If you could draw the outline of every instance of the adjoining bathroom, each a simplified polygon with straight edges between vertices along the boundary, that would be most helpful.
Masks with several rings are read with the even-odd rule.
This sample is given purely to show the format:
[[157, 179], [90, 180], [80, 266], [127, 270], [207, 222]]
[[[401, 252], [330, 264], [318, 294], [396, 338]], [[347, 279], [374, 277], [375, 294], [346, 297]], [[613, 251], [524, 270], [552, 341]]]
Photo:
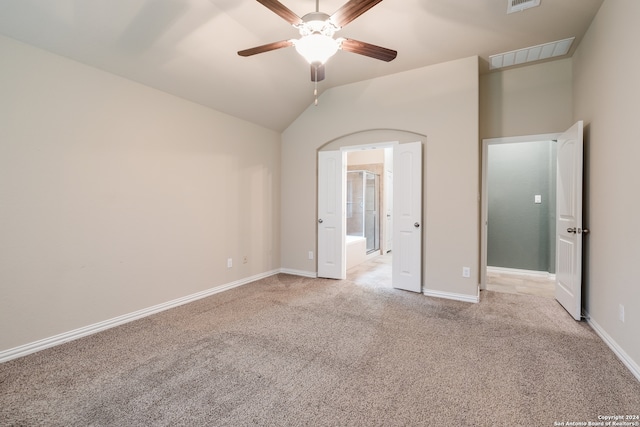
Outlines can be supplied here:
[[379, 175], [367, 170], [349, 170], [346, 175], [346, 226], [347, 268], [363, 262], [368, 255], [379, 253], [380, 247], [380, 225], [379, 221], [380, 189]]
[[346, 194], [346, 252], [347, 270], [383, 254], [391, 256], [392, 206], [391, 198], [392, 160], [392, 150], [380, 148], [351, 151], [347, 153]]

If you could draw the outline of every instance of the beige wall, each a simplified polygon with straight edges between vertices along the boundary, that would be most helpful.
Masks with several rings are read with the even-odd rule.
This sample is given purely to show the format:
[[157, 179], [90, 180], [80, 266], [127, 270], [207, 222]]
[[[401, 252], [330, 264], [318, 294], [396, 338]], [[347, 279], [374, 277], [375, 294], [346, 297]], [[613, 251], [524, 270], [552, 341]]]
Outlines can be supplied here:
[[[0, 36], [0, 209], [0, 347], [1, 351], [255, 275], [280, 268], [279, 226], [280, 134]], [[234, 268], [226, 269], [227, 257], [234, 257]], [[243, 255], [248, 255], [248, 264], [240, 262]]]
[[[416, 140], [423, 134], [424, 172], [424, 194], [423, 289], [475, 297], [477, 293], [479, 253], [478, 193], [479, 189], [478, 102], [478, 58], [471, 57], [459, 60], [331, 89], [321, 95], [318, 106], [310, 106], [282, 135], [282, 265], [285, 269], [316, 274], [316, 260], [308, 260], [307, 253], [316, 250], [317, 151], [331, 141], [333, 147], [363, 143]], [[471, 267], [472, 278], [462, 278], [462, 266]], [[414, 132], [411, 137], [405, 131]]]
[[571, 58], [485, 74], [480, 77], [480, 134], [482, 139], [504, 137], [562, 132], [568, 129], [572, 124], [572, 63]]
[[365, 164], [380, 164], [384, 163], [384, 149], [368, 149], [366, 150], [351, 151], [347, 152], [347, 163], [352, 165]]
[[[636, 226], [640, 205], [638, 194], [640, 147], [640, 129], [637, 122], [640, 112], [640, 58], [637, 47], [640, 31], [637, 20], [640, 15], [640, 2], [633, 0], [606, 0], [602, 6], [573, 58], [574, 104], [574, 120], [584, 120], [586, 128], [586, 144], [585, 175], [587, 185], [585, 223], [592, 231], [585, 243], [586, 256], [586, 309], [594, 323], [635, 363], [636, 375], [640, 375], [640, 229]], [[625, 323], [618, 319], [619, 304], [625, 306]]]

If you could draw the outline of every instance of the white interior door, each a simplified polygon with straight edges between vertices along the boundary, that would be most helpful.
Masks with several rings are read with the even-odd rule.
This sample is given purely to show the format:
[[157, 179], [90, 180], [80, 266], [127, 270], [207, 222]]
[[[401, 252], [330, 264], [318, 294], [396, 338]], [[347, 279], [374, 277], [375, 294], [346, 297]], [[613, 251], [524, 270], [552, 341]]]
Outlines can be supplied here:
[[555, 296], [562, 306], [578, 321], [581, 317], [581, 298], [582, 282], [581, 278], [582, 262], [582, 239], [585, 233], [582, 222], [582, 183], [583, 161], [583, 122], [579, 121], [559, 137], [557, 144], [557, 193], [556, 244], [556, 277]]
[[417, 292], [421, 292], [421, 264], [422, 232], [422, 142], [394, 145], [393, 162], [393, 211], [394, 215], [393, 228], [392, 284], [394, 288]]
[[337, 279], [346, 279], [346, 254], [344, 248], [345, 240], [346, 222], [344, 211], [345, 201], [344, 177], [346, 162], [342, 151], [319, 151], [318, 170], [318, 214], [317, 218], [318, 232], [318, 246], [317, 250], [318, 272], [318, 277]]

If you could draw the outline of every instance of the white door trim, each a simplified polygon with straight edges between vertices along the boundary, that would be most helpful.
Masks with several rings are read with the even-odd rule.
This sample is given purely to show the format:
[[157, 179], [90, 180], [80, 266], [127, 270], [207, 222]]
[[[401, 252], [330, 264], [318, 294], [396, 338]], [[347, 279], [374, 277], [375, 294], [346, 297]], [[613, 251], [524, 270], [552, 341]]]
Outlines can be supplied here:
[[487, 234], [488, 214], [488, 199], [487, 201], [488, 191], [487, 175], [488, 165], [488, 149], [489, 145], [493, 145], [511, 143], [520, 143], [544, 141], [553, 140], [557, 140], [561, 133], [551, 133], [549, 134], [529, 135], [525, 136], [507, 137], [482, 139], [482, 157], [481, 188], [481, 277], [480, 290], [486, 290], [487, 262], [487, 250], [488, 238]]
[[351, 151], [358, 151], [374, 149], [378, 149], [391, 148], [399, 144], [399, 141], [392, 141], [388, 142], [381, 142], [368, 144], [364, 144], [352, 146], [346, 146], [340, 147], [340, 150], [348, 152]]

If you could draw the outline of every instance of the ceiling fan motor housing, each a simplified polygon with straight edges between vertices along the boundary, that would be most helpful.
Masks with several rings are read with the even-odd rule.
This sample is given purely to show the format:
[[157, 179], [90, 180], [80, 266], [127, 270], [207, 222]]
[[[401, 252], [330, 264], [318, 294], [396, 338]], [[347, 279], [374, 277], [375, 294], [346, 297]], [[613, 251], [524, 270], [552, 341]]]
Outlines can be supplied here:
[[330, 20], [330, 17], [328, 14], [321, 12], [312, 12], [302, 16], [302, 23], [297, 26], [297, 27], [302, 37], [313, 34], [321, 34], [327, 36], [332, 37], [334, 33], [341, 28], [337, 26]]

